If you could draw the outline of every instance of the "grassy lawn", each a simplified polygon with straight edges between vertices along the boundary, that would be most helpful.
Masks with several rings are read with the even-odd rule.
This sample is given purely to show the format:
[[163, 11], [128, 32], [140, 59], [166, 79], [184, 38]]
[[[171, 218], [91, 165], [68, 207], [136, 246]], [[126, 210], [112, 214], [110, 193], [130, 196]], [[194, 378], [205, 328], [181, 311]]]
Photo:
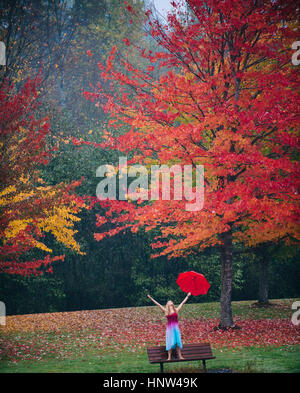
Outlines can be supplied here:
[[[127, 351], [117, 355], [113, 352], [108, 352], [103, 356], [99, 356], [95, 353], [91, 352], [87, 352], [85, 359], [71, 358], [59, 361], [51, 359], [41, 360], [37, 362], [29, 361], [21, 361], [15, 364], [5, 361], [0, 365], [0, 372], [11, 373], [48, 373], [63, 372], [88, 373], [154, 373], [159, 372], [159, 364], [153, 365], [149, 364], [145, 351], [134, 354]], [[207, 371], [219, 369], [231, 369], [237, 372], [245, 372], [300, 373], [300, 346], [283, 346], [281, 347], [257, 348], [255, 347], [232, 351], [228, 350], [213, 350], [216, 359], [207, 361]], [[194, 362], [165, 364], [164, 367], [165, 372], [202, 372], [202, 362]]]
[[[8, 317], [6, 329], [0, 328], [1, 347], [0, 373], [23, 373], [82, 372], [95, 373], [110, 372], [114, 373], [125, 372], [151, 373], [159, 371], [159, 365], [150, 365], [146, 352], [146, 346], [163, 344], [164, 337], [165, 321], [153, 306], [127, 309], [119, 309], [65, 313], [40, 314]], [[253, 307], [250, 301], [233, 302], [233, 311], [237, 324], [241, 324], [241, 329], [232, 333], [222, 332], [215, 332], [211, 329], [216, 323], [219, 311], [219, 303], [203, 303], [186, 305], [181, 315], [183, 337], [189, 342], [197, 342], [203, 338], [210, 342], [216, 359], [207, 361], [207, 370], [228, 369], [238, 372], [284, 372], [295, 373], [300, 372], [300, 327], [291, 326], [290, 319], [292, 314], [291, 305], [295, 299], [272, 300], [273, 306], [266, 308]], [[180, 363], [165, 364], [164, 368], [166, 372], [202, 372], [202, 362], [186, 362]], [[115, 325], [124, 326], [124, 330], [120, 333], [119, 329], [114, 329]], [[73, 322], [85, 319], [80, 326]], [[208, 329], [197, 336], [199, 330], [204, 328]], [[157, 330], [157, 339], [154, 333], [153, 328]], [[149, 326], [152, 320], [155, 325]]]
[[[271, 307], [256, 307], [255, 301], [232, 301], [232, 312], [234, 317], [239, 316], [243, 318], [258, 319], [264, 319], [291, 318], [292, 313], [291, 306], [293, 302], [300, 299], [272, 299], [270, 301]], [[201, 317], [208, 318], [219, 318], [220, 312], [220, 302], [213, 302], [211, 303], [207, 303], [187, 304], [182, 310], [181, 315], [190, 318], [197, 318]]]

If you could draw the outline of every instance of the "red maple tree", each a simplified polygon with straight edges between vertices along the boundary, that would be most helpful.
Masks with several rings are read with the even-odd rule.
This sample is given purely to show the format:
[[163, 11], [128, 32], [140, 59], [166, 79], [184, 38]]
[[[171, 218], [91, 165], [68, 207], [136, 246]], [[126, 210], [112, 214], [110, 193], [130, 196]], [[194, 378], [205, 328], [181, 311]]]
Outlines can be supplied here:
[[[136, 68], [123, 58], [123, 71], [113, 66], [117, 48], [113, 48], [106, 65], [99, 65], [102, 78], [111, 82], [111, 91], [104, 91], [99, 84], [96, 91], [86, 93], [87, 98], [99, 101], [112, 118], [107, 127], [128, 131], [117, 136], [105, 131], [104, 142], [97, 145], [106, 148], [117, 149], [124, 154], [135, 152], [127, 164], [192, 165], [195, 170], [197, 165], [203, 165], [205, 170], [205, 184], [204, 207], [199, 211], [186, 211], [184, 199], [167, 201], [160, 198], [152, 202], [106, 201], [107, 217], [98, 217], [99, 227], [109, 221], [115, 224], [115, 228], [95, 235], [97, 241], [130, 227], [133, 232], [144, 226], [148, 230], [160, 227], [161, 236], [156, 238], [152, 248], [162, 248], [158, 254], [176, 257], [211, 246], [220, 246], [222, 270], [220, 328], [234, 326], [231, 309], [232, 265], [232, 243], [241, 243], [251, 246], [267, 241], [297, 239], [299, 168], [295, 153], [298, 145], [299, 116], [297, 118], [299, 73], [291, 61], [291, 46], [297, 35], [295, 23], [298, 10], [294, 1], [216, 0], [188, 0], [189, 9], [185, 15], [176, 8], [168, 17], [168, 24], [164, 26], [147, 12], [152, 35], [163, 49], [156, 53], [140, 50], [141, 56], [151, 62], [146, 71]], [[157, 79], [153, 76], [155, 67], [161, 69], [162, 75]]]

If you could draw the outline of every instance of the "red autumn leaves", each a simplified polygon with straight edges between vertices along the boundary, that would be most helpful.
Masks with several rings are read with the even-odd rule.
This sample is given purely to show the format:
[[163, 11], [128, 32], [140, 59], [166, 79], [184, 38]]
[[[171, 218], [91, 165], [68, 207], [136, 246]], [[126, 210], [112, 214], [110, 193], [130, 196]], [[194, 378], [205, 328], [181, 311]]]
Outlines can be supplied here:
[[[144, 351], [147, 346], [154, 345], [164, 345], [166, 320], [154, 307], [98, 310], [11, 316], [7, 316], [7, 326], [1, 330], [8, 334], [3, 334], [1, 340], [2, 353], [1, 357], [10, 361], [28, 360], [32, 361], [51, 358], [64, 359], [73, 356], [84, 356], [85, 350], [95, 350], [98, 355], [108, 350], [119, 351]], [[218, 322], [216, 318], [196, 318], [185, 313], [179, 322], [184, 343], [191, 343], [209, 341], [213, 348], [241, 348], [251, 346], [267, 346], [300, 345], [300, 329], [291, 323], [290, 318], [279, 318], [277, 312], [277, 317], [273, 319], [266, 318], [256, 319], [237, 317], [234, 321], [241, 329], [226, 331], [214, 329]]]

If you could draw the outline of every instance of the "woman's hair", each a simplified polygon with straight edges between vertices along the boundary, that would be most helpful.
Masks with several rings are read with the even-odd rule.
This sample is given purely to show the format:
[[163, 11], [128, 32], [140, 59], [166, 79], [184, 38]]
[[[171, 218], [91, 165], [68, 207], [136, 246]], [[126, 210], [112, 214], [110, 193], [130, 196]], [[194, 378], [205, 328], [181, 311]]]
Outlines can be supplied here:
[[173, 302], [169, 300], [166, 305], [167, 313], [169, 314], [172, 312], [170, 311], [176, 312], [176, 310]]

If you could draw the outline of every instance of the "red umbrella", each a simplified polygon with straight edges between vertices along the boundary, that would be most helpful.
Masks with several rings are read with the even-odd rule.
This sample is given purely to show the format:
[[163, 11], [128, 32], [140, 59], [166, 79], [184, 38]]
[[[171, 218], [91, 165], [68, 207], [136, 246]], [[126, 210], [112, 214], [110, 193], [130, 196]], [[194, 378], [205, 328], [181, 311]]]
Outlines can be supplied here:
[[190, 292], [193, 296], [195, 296], [208, 293], [207, 292], [210, 287], [210, 285], [206, 279], [203, 275], [194, 271], [187, 271], [189, 272], [184, 272], [180, 274], [179, 275], [176, 281], [176, 282], [182, 290], [182, 291], [186, 292]]

